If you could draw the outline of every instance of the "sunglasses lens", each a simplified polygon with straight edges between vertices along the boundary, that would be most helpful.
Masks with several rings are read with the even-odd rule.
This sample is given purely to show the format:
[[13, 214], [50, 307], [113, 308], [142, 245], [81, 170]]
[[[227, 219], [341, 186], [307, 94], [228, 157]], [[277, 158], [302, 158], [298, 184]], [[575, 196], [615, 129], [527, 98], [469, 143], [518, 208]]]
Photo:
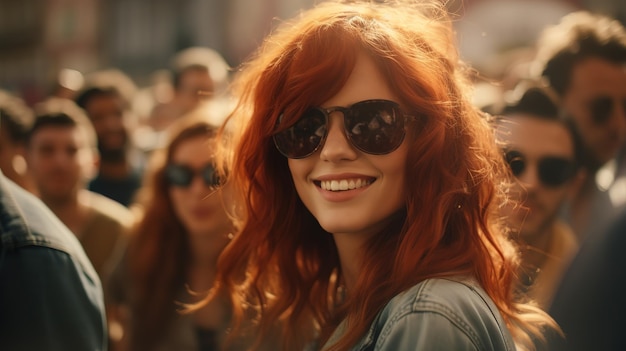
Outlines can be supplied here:
[[552, 157], [546, 157], [540, 161], [538, 167], [539, 177], [542, 183], [548, 186], [555, 187], [562, 185], [571, 178], [574, 172], [574, 165], [570, 160], [562, 158]]
[[193, 172], [189, 168], [179, 165], [169, 165], [165, 171], [165, 175], [167, 180], [169, 184], [174, 186], [185, 187], [190, 184], [193, 177]]
[[526, 165], [525, 160], [523, 156], [520, 152], [514, 151], [508, 151], [505, 155], [505, 159], [509, 166], [513, 175], [517, 177], [521, 175], [524, 171]]
[[610, 117], [612, 112], [613, 106], [613, 100], [609, 97], [601, 97], [593, 100], [590, 104], [590, 110], [592, 119], [595, 124], [600, 125], [605, 123]]
[[311, 108], [305, 112], [301, 118], [291, 127], [273, 136], [274, 142], [280, 153], [289, 158], [295, 159], [308, 157], [315, 152], [322, 142], [325, 137], [326, 131], [326, 117], [324, 112], [316, 108]]
[[215, 188], [221, 186], [223, 183], [221, 178], [218, 174], [215, 169], [212, 165], [208, 165], [203, 168], [202, 173], [202, 177], [205, 183], [208, 187]]
[[399, 105], [391, 101], [373, 100], [358, 103], [349, 108], [344, 117], [345, 128], [348, 136], [354, 146], [364, 152], [377, 155], [390, 153], [399, 147], [405, 137], [404, 118], [399, 109]]

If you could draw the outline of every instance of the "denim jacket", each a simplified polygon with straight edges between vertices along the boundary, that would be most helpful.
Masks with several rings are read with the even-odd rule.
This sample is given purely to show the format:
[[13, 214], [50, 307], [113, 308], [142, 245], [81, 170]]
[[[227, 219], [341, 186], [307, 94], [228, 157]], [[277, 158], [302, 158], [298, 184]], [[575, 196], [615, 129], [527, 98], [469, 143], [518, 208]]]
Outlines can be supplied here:
[[[425, 280], [391, 299], [377, 316], [364, 336], [351, 350], [356, 351], [452, 351], [465, 350], [488, 351], [515, 351], [514, 342], [498, 310], [493, 302], [479, 286], [472, 279], [440, 278]], [[343, 332], [341, 325], [326, 345], [333, 345]]]
[[77, 239], [41, 201], [9, 180], [0, 171], [0, 349], [15, 351], [25, 350], [94, 351], [106, 350], [107, 344], [103, 296], [100, 280]]

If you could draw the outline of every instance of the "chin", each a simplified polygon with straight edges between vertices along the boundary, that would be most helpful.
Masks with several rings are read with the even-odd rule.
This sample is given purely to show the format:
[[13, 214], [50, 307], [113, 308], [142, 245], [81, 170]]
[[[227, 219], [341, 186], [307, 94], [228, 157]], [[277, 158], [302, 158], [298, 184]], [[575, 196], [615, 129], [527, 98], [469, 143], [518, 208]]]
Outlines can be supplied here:
[[355, 226], [347, 225], [344, 220], [339, 222], [325, 223], [326, 224], [320, 223], [320, 225], [325, 231], [333, 234], [350, 233], [357, 233], [364, 232], [365, 228], [362, 226]]

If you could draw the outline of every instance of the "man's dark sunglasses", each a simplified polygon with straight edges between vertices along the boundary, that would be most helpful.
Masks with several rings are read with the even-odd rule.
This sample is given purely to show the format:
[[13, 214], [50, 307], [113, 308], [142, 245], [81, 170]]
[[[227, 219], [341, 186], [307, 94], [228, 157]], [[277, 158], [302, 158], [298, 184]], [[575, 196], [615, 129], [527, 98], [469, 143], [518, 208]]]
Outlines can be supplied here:
[[591, 115], [592, 121], [597, 125], [602, 125], [606, 123], [610, 118], [618, 104], [622, 104], [623, 111], [626, 111], [626, 99], [620, 101], [612, 98], [608, 96], [601, 96], [595, 98], [589, 102], [589, 108]]
[[[545, 186], [554, 188], [562, 185], [572, 178], [576, 170], [575, 163], [570, 159], [559, 157], [548, 156], [541, 158], [538, 162], [538, 178]], [[509, 166], [513, 175], [518, 178], [525, 172], [527, 163], [525, 155], [518, 151], [514, 150], [505, 151], [505, 159]]]
[[212, 188], [220, 187], [224, 183], [222, 178], [220, 177], [212, 164], [208, 164], [197, 170], [185, 165], [177, 164], [169, 164], [165, 170], [165, 176], [168, 183], [173, 186], [180, 187], [188, 187], [192, 182], [196, 175], [200, 175], [203, 181], [207, 187]]
[[332, 107], [328, 108], [314, 107], [307, 109], [294, 125], [273, 135], [275, 145], [279, 152], [289, 158], [296, 159], [305, 158], [315, 153], [324, 143], [328, 133], [329, 115], [336, 111], [341, 111], [344, 117], [344, 128], [346, 137], [353, 146], [359, 150], [368, 154], [381, 155], [391, 153], [400, 146], [405, 136], [405, 120], [409, 117], [402, 112], [399, 105], [395, 102], [387, 100], [365, 100], [354, 104], [349, 107]]

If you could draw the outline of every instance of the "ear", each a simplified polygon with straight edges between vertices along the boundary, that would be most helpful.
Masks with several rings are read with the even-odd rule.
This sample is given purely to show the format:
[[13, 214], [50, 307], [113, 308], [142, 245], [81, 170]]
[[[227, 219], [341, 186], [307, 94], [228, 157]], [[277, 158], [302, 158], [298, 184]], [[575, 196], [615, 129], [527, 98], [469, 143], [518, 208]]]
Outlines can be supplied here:
[[24, 158], [26, 161], [27, 167], [31, 168], [30, 167], [33, 161], [32, 160], [32, 151], [33, 151], [30, 145], [25, 145], [23, 149], [23, 154]]
[[24, 176], [28, 170], [28, 164], [26, 158], [26, 151], [25, 146], [21, 145], [17, 145], [14, 150], [14, 155], [12, 161], [12, 166], [15, 172], [21, 176]]

